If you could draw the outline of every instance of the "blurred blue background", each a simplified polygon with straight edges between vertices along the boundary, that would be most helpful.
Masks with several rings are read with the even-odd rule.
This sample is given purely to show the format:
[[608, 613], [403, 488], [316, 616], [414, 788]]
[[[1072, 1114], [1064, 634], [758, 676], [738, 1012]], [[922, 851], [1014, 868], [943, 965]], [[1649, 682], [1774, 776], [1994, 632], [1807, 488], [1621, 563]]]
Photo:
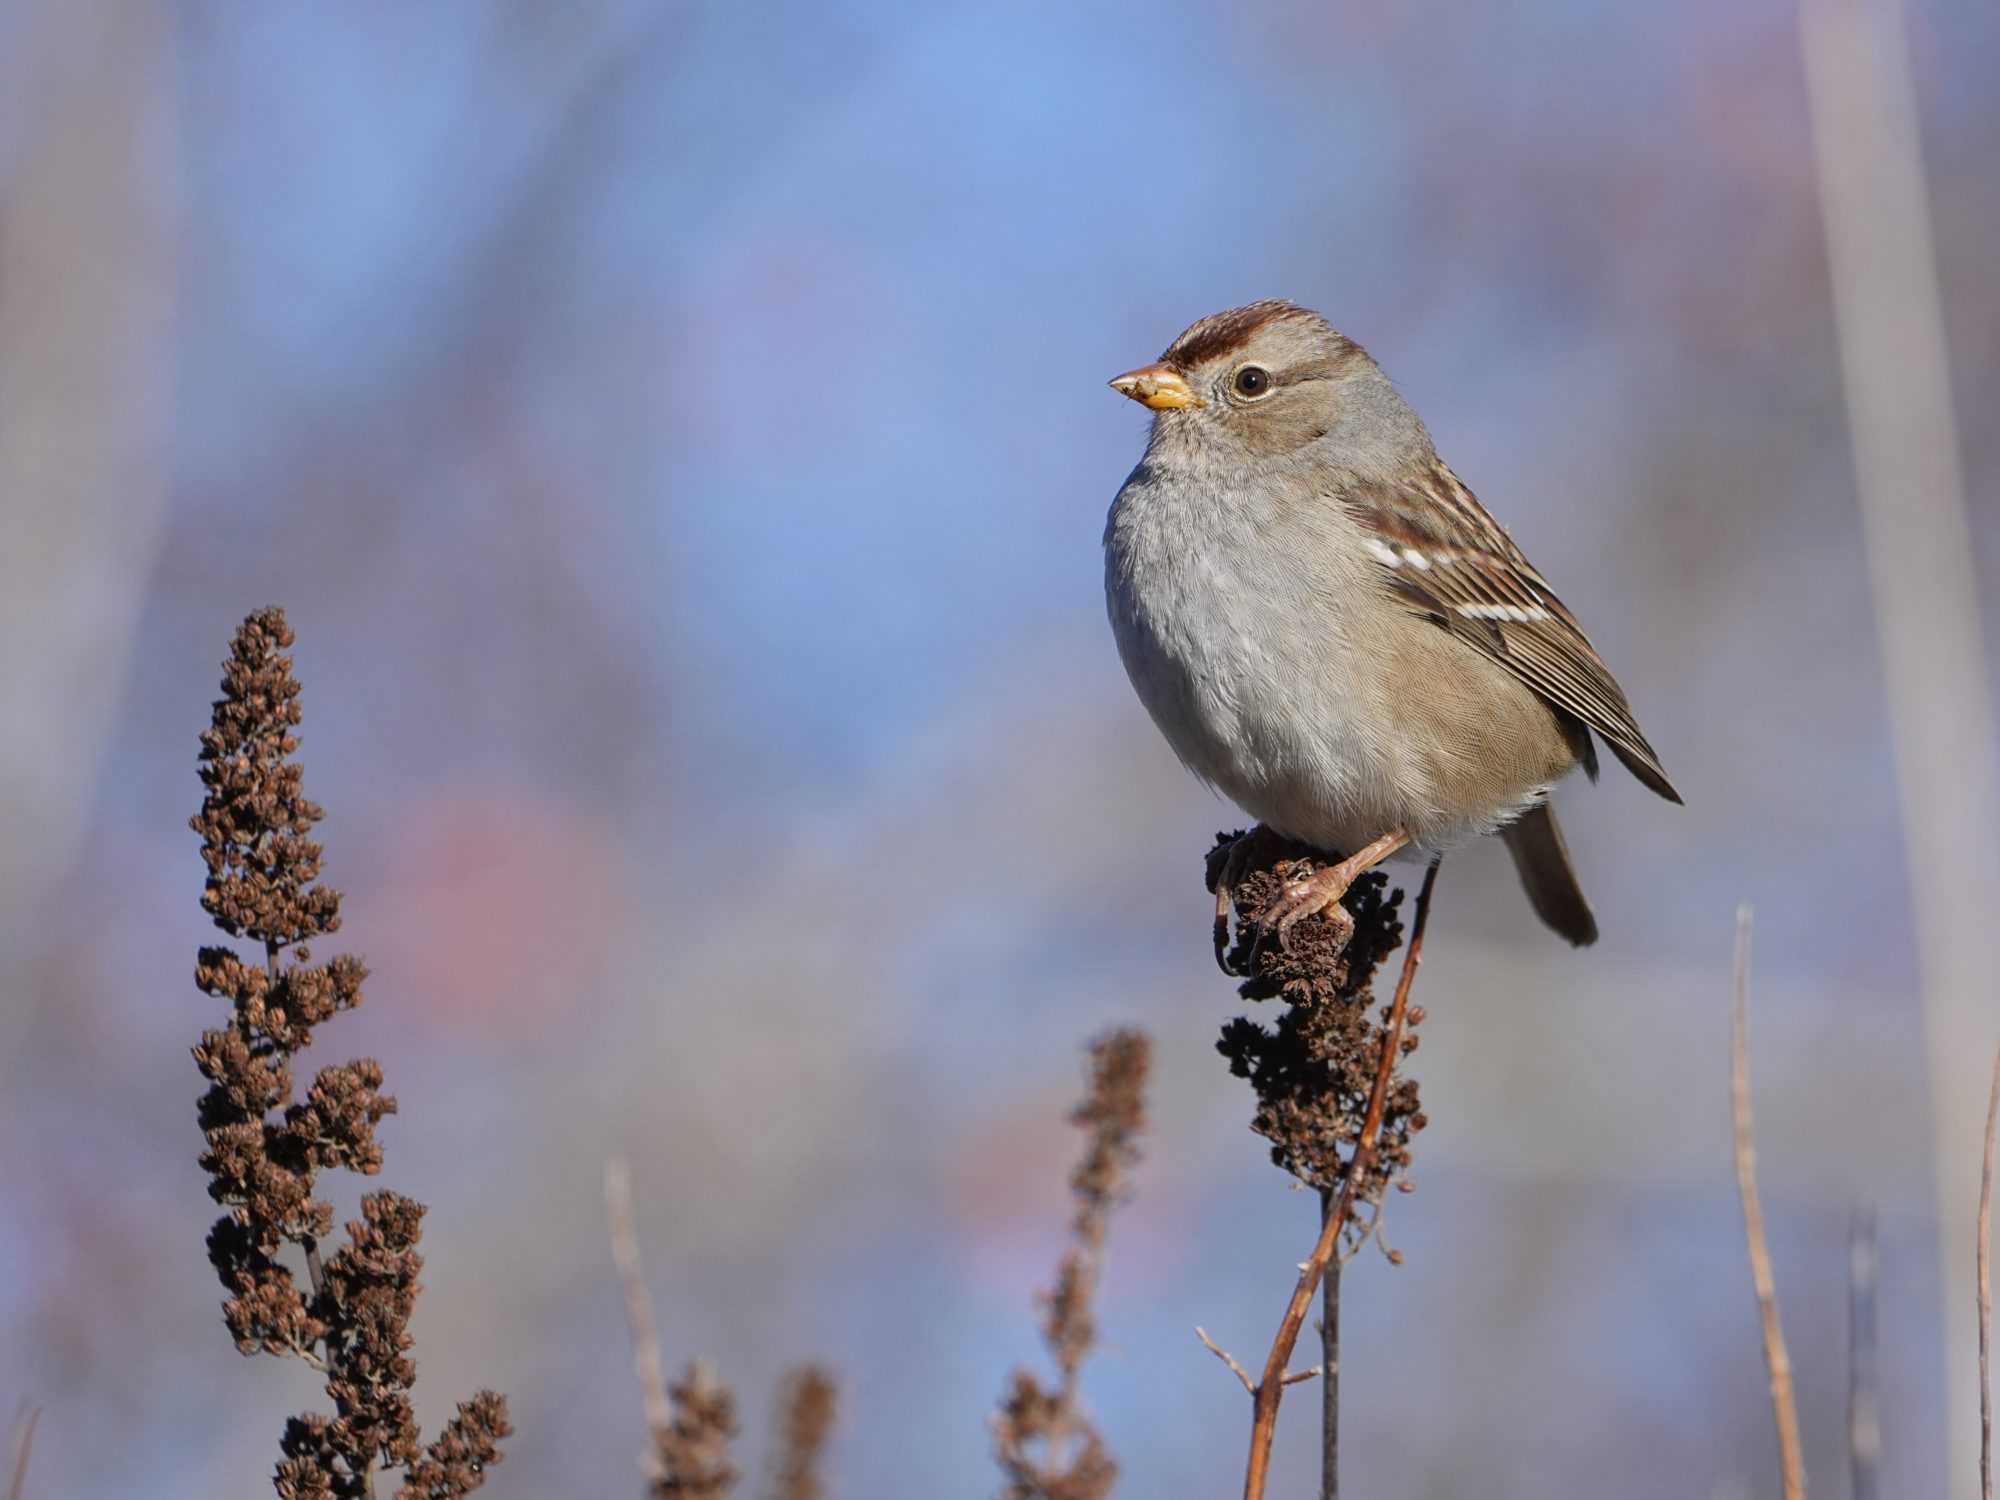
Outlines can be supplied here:
[[[381, 1181], [431, 1204], [417, 1345], [426, 1425], [481, 1383], [509, 1393], [518, 1431], [488, 1494], [638, 1494], [643, 1422], [598, 1194], [605, 1154], [628, 1153], [668, 1356], [713, 1355], [744, 1398], [752, 1474], [778, 1373], [815, 1356], [841, 1377], [838, 1494], [926, 1496], [992, 1491], [986, 1419], [1012, 1362], [1037, 1358], [1031, 1303], [1059, 1253], [1082, 1042], [1113, 1020], [1149, 1027], [1160, 1067], [1138, 1197], [1117, 1223], [1090, 1396], [1135, 1497], [1218, 1495], [1240, 1483], [1246, 1402], [1192, 1325], [1251, 1359], [1266, 1346], [1317, 1214], [1266, 1162], [1212, 1038], [1240, 1004], [1210, 964], [1201, 854], [1238, 816], [1186, 777], [1135, 705], [1103, 624], [1098, 533], [1145, 422], [1103, 385], [1208, 311], [1275, 294], [1312, 304], [1377, 354], [1476, 489], [1591, 628], [1689, 803], [1672, 809], [1615, 769], [1558, 799], [1606, 939], [1574, 954], [1537, 926], [1496, 847], [1447, 862], [1425, 971], [1418, 1187], [1347, 1279], [1347, 1467], [1353, 1493], [1749, 1497], [1776, 1479], [1727, 1141], [1727, 972], [1733, 908], [1758, 903], [1758, 1100], [1765, 1187], [1811, 1462], [1835, 1486], [1843, 1465], [1846, 1224], [1858, 1203], [1881, 1206], [1885, 1493], [1937, 1493], [1945, 1473], [1943, 1322], [1970, 1302], [1940, 1285], [1925, 1064], [1888, 736], [1791, 5], [1775, 0], [1648, 9], [1565, 3], [860, 5], [452, 0], [392, 7], [12, 0], [0, 16], [0, 493], [0, 1400], [43, 1407], [29, 1495], [258, 1493], [286, 1413], [324, 1401], [304, 1367], [235, 1357], [216, 1310], [188, 1048], [218, 1013], [190, 982], [202, 941], [194, 756], [230, 630], [255, 605], [283, 603], [298, 633], [306, 767], [351, 947], [374, 968], [364, 1009], [322, 1033], [324, 1056], [378, 1055], [400, 1100]], [[1980, 574], [2000, 542], [2000, 178], [2000, 11], [1968, 0], [1924, 0], [1910, 23]], [[1301, 1493], [1314, 1460], [1310, 1400], [1281, 1433], [1279, 1485]]]

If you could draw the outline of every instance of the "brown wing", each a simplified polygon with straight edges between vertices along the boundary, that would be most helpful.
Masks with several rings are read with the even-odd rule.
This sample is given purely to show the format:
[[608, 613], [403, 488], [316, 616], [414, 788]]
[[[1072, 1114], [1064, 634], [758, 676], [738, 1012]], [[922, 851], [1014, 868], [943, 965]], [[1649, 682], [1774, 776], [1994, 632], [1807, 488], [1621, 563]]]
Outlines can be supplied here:
[[1351, 508], [1372, 534], [1371, 549], [1390, 576], [1392, 588], [1413, 608], [1513, 672], [1551, 704], [1571, 714], [1596, 733], [1643, 784], [1674, 803], [1681, 801], [1640, 729], [1624, 695], [1574, 617], [1502, 529], [1451, 471], [1439, 462], [1417, 484], [1357, 487], [1344, 492]]

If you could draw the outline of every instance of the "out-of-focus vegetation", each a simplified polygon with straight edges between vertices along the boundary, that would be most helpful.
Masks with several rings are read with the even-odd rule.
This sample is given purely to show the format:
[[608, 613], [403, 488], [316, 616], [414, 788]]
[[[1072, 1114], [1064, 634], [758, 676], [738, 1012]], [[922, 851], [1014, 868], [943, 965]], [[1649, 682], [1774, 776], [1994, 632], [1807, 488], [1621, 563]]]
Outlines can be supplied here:
[[[304, 642], [308, 764], [351, 946], [378, 972], [339, 1046], [394, 1058], [403, 1112], [381, 1127], [402, 1190], [456, 1209], [427, 1223], [421, 1390], [505, 1389], [518, 1432], [489, 1493], [633, 1493], [644, 1439], [596, 1194], [606, 1151], [627, 1152], [668, 1350], [722, 1352], [751, 1396], [804, 1355], [841, 1368], [846, 1493], [957, 1494], [984, 1473], [997, 1372], [1035, 1352], [1023, 1308], [1057, 1252], [1076, 1045], [1111, 1020], [1143, 1020], [1157, 1043], [1145, 1190], [1121, 1220], [1090, 1402], [1134, 1496], [1214, 1495], [1241, 1474], [1241, 1394], [1189, 1331], [1259, 1348], [1318, 1205], [1281, 1189], [1211, 1042], [1237, 1003], [1212, 968], [1199, 856], [1233, 814], [1188, 781], [1131, 700], [1102, 624], [1096, 536], [1142, 437], [1136, 413], [1101, 386], [1204, 312], [1266, 294], [1308, 301], [1370, 347], [1431, 422], [1441, 448], [1588, 624], [1689, 799], [1679, 811], [1612, 777], [1559, 799], [1606, 940], [1576, 955], [1535, 925], [1497, 848], [1453, 857], [1423, 968], [1423, 1190], [1383, 1226], [1408, 1261], [1349, 1289], [1344, 1339], [1383, 1357], [1346, 1394], [1354, 1493], [1742, 1495], [1775, 1479], [1728, 1160], [1725, 1008], [1730, 912], [1757, 901], [1759, 1166], [1814, 1472], [1840, 1471], [1846, 1222], [1858, 1199], [1879, 1203], [1883, 1493], [1940, 1490], [1944, 1329], [1926, 1082], [1886, 725], [1791, 4], [1601, 5], [732, 6], [625, 3], [242, 8], [22, 0], [0, 20], [0, 1363], [0, 1401], [40, 1403], [32, 1494], [234, 1493], [313, 1382], [247, 1381], [220, 1344], [186, 1066], [202, 872], [184, 830], [218, 643], [250, 607], [283, 600]], [[1910, 17], [1958, 411], [2000, 404], [1999, 11], [1951, 0]], [[1982, 580], [2000, 544], [2000, 428], [1968, 419], [1963, 455]], [[1280, 1433], [1281, 1474], [1310, 1464], [1304, 1421]]]

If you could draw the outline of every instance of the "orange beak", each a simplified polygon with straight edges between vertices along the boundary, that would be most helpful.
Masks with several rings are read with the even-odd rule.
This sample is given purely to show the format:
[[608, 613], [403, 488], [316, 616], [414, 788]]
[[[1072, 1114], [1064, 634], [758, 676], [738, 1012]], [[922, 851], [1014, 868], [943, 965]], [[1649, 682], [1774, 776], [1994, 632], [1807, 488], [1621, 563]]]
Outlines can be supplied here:
[[1153, 410], [1199, 407], [1204, 404], [1181, 375], [1163, 365], [1156, 364], [1131, 371], [1110, 380], [1109, 385], [1121, 394]]

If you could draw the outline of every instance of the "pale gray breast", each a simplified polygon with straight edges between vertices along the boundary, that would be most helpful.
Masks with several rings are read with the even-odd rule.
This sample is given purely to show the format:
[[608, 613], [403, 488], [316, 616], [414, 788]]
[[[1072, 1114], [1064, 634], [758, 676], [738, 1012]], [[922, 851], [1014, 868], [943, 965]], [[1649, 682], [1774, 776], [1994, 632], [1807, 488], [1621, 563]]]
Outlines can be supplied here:
[[1282, 516], [1272, 508], [1283, 487], [1197, 481], [1141, 463], [1115, 501], [1105, 537], [1107, 602], [1118, 647], [1135, 689], [1178, 756], [1198, 773], [1261, 815], [1262, 792], [1279, 782], [1309, 781], [1320, 798], [1337, 795], [1336, 783], [1353, 778], [1348, 761], [1368, 748], [1356, 742], [1354, 657], [1348, 624], [1365, 591], [1380, 589], [1360, 549], [1339, 534], [1354, 524], [1335, 501], [1321, 500]]
[[[1507, 820], [1535, 801], [1576, 762], [1574, 737], [1559, 716], [1516, 679], [1392, 597], [1355, 517], [1315, 485], [1197, 483], [1142, 463], [1115, 501], [1105, 536], [1107, 603], [1118, 648], [1135, 689], [1170, 746], [1190, 769], [1270, 826], [1326, 847], [1349, 848], [1394, 825], [1412, 829], [1426, 846], [1441, 848]], [[1310, 495], [1281, 514], [1273, 495]]]

